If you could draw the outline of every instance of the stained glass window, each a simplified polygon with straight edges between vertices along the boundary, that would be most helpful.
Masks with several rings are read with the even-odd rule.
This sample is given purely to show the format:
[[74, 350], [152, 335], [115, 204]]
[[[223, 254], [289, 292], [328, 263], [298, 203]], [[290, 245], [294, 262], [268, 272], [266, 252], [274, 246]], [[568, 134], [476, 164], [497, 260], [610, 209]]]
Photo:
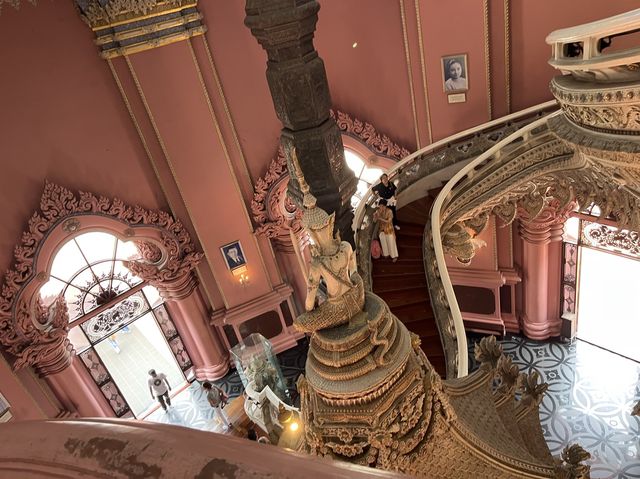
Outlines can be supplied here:
[[69, 310], [69, 319], [73, 321], [99, 307], [109, 302], [143, 281], [139, 278], [133, 275], [124, 266], [123, 261], [139, 256], [138, 252], [133, 242], [124, 242], [111, 234], [100, 232], [91, 232], [77, 236], [63, 245], [55, 256], [50, 273], [50, 280], [40, 289], [40, 295], [45, 304], [50, 304], [61, 292], [64, 296]]

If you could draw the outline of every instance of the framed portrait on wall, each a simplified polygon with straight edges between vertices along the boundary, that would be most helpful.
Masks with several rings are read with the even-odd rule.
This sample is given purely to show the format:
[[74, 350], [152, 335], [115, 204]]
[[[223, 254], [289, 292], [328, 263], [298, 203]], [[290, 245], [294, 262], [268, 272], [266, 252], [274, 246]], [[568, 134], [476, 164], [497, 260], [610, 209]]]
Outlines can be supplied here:
[[246, 265], [246, 258], [242, 249], [241, 245], [239, 241], [235, 241], [222, 246], [220, 249], [223, 256], [228, 269], [232, 271], [238, 268], [242, 267]]
[[469, 81], [468, 77], [467, 58], [467, 54], [456, 54], [442, 57], [441, 61], [443, 77], [443, 88], [445, 93], [464, 92], [468, 90]]
[[4, 396], [0, 393], [0, 422], [5, 422], [11, 419], [12, 415], [10, 411], [10, 405], [9, 403]]

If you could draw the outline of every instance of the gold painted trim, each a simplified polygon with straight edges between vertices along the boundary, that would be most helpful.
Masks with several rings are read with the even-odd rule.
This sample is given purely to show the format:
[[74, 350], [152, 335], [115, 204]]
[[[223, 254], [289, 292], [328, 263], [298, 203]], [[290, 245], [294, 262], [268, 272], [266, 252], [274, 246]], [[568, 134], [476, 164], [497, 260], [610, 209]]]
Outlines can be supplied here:
[[181, 26], [198, 20], [202, 20], [202, 15], [198, 12], [165, 21], [144, 26], [120, 32], [116, 32], [98, 36], [94, 42], [98, 45], [102, 45], [117, 41], [125, 40], [152, 33], [160, 33], [164, 30]]
[[488, 122], [493, 119], [492, 97], [491, 78], [491, 71], [490, 40], [490, 31], [489, 4], [489, 0], [483, 0], [483, 23], [484, 45], [485, 66], [485, 70], [487, 86], [488, 116]]
[[113, 64], [112, 59], [106, 59], [114, 79], [119, 90], [128, 112], [140, 139], [147, 156], [150, 162], [164, 197], [168, 204], [173, 216], [176, 217], [174, 208], [161, 180], [160, 174], [139, 124], [133, 112], [131, 105]]
[[101, 26], [91, 27], [94, 32], [97, 32], [104, 29], [122, 25], [136, 21], [139, 21], [173, 13], [180, 11], [184, 9], [196, 7], [197, 5], [197, 0], [195, 2], [177, 7], [165, 9], [144, 15], [139, 16], [133, 15], [129, 18], [109, 23]]
[[512, 109], [511, 100], [511, 34], [510, 17], [511, 19], [510, 10], [510, 0], [504, 0], [504, 30], [505, 52], [504, 65], [505, 63], [505, 84], [506, 106], [506, 113], [510, 114]]
[[[173, 217], [177, 219], [175, 207], [172, 203], [170, 198], [164, 186], [158, 169], [156, 163], [150, 150], [141, 128], [134, 113], [129, 100], [118, 76], [112, 61], [107, 58], [107, 62], [124, 102], [128, 112], [138, 134], [156, 177], [157, 180], [164, 197], [168, 205]], [[210, 293], [208, 289], [203, 281], [201, 273], [198, 266], [195, 271], [212, 308], [215, 309]], [[200, 242], [199, 237], [197, 242]]]
[[[229, 308], [229, 304], [215, 272], [215, 270], [211, 262], [211, 258], [199, 232], [193, 215], [186, 200], [179, 182], [176, 175], [175, 171], [165, 144], [162, 138], [136, 73], [128, 56], [124, 56], [125, 59], [135, 84], [153, 128], [170, 170], [175, 183], [178, 189], [181, 198], [197, 236], [214, 279], [216, 282], [226, 310]], [[212, 301], [211, 305], [213, 309], [214, 304]]]
[[206, 26], [202, 25], [189, 30], [185, 32], [180, 32], [169, 36], [133, 44], [128, 46], [101, 51], [100, 56], [105, 59], [129, 55], [156, 48], [189, 39], [194, 36], [203, 35], [206, 31]]
[[233, 139], [242, 161], [243, 171], [250, 187], [250, 191], [253, 192], [254, 188], [253, 184], [243, 151], [241, 147], [234, 122], [232, 118], [228, 104], [221, 83], [208, 43], [206, 35], [201, 37], [205, 48], [214, 79], [215, 79], [217, 89], [223, 104], [226, 116], [231, 128]]
[[228, 169], [232, 178], [247, 224], [250, 234], [254, 237], [255, 245], [262, 266], [263, 272], [271, 289], [273, 290], [273, 286], [271, 282], [261, 250], [255, 239], [253, 225], [249, 216], [242, 192], [240, 188], [226, 144], [207, 89], [193, 46], [189, 40], [187, 43], [189, 47], [194, 65], [196, 69], [198, 76], [210, 113], [211, 118], [226, 160]]
[[431, 122], [431, 114], [429, 104], [429, 100], [428, 87], [426, 73], [425, 58], [423, 38], [421, 26], [421, 22], [419, 0], [414, 0], [415, 6], [417, 26], [419, 45], [422, 77], [425, 100], [425, 106], [427, 118], [427, 124], [429, 136], [429, 142], [433, 143], [432, 127]]
[[421, 149], [421, 144], [419, 135], [419, 131], [417, 117], [416, 105], [412, 74], [411, 62], [409, 49], [408, 38], [404, 0], [399, 0], [403, 35], [403, 39], [405, 52], [405, 58], [407, 65], [407, 69], [410, 91], [412, 111], [414, 122], [414, 128], [415, 132], [417, 149]]

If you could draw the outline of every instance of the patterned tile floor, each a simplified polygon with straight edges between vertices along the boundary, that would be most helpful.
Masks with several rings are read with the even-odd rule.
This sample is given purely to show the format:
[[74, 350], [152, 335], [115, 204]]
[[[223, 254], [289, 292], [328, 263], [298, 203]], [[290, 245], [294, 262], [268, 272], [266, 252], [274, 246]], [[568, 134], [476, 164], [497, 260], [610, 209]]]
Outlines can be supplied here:
[[[557, 456], [567, 444], [579, 443], [592, 454], [591, 478], [631, 479], [640, 477], [640, 419], [630, 415], [631, 408], [640, 398], [640, 364], [579, 340], [572, 343], [537, 342], [518, 337], [510, 337], [501, 341], [505, 354], [510, 355], [522, 371], [536, 370], [550, 386], [540, 408], [540, 417], [547, 442], [553, 455]], [[474, 343], [480, 337], [471, 337], [468, 342], [472, 353]], [[471, 365], [475, 366], [474, 354], [470, 354]]]
[[[640, 478], [640, 419], [629, 415], [633, 404], [640, 399], [640, 364], [578, 340], [570, 344], [531, 341], [520, 337], [510, 337], [501, 341], [504, 350], [523, 371], [537, 370], [550, 387], [540, 409], [541, 420], [547, 441], [553, 454], [558, 456], [565, 445], [578, 442], [592, 454], [592, 479], [629, 479]], [[213, 415], [198, 383], [194, 382], [174, 399], [174, 407], [167, 415], [161, 410], [155, 412], [146, 419], [219, 432], [222, 427], [214, 422]], [[299, 346], [278, 356], [295, 401], [295, 381], [304, 368], [308, 344], [301, 342]], [[217, 383], [233, 398], [239, 396], [244, 388], [235, 370]], [[480, 338], [476, 336], [469, 338], [471, 366], [475, 366], [472, 353], [474, 342]]]
[[[186, 389], [175, 396], [172, 400], [172, 406], [166, 414], [162, 409], [158, 409], [144, 419], [149, 421], [172, 424], [216, 432], [222, 432], [222, 426], [214, 417], [213, 411], [207, 401], [199, 381], [194, 381]], [[294, 403], [297, 403], [297, 392], [295, 388], [295, 383], [298, 377], [304, 370], [308, 346], [305, 340], [301, 340], [297, 347], [277, 355]], [[241, 395], [244, 389], [238, 374], [234, 368], [227, 376], [216, 382], [232, 399]]]

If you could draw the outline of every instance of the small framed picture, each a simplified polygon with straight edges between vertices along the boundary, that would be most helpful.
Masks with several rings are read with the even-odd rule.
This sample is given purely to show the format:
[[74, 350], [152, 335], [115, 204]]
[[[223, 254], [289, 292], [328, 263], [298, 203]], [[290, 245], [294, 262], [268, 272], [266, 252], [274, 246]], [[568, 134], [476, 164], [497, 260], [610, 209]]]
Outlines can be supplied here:
[[468, 90], [468, 79], [467, 58], [467, 54], [456, 54], [442, 57], [441, 61], [443, 77], [443, 89], [445, 93], [458, 92], [464, 92]]
[[242, 267], [246, 265], [246, 261], [245, 256], [239, 241], [235, 241], [225, 245], [220, 248], [222, 254], [225, 260], [228, 269], [232, 271], [238, 268]]

